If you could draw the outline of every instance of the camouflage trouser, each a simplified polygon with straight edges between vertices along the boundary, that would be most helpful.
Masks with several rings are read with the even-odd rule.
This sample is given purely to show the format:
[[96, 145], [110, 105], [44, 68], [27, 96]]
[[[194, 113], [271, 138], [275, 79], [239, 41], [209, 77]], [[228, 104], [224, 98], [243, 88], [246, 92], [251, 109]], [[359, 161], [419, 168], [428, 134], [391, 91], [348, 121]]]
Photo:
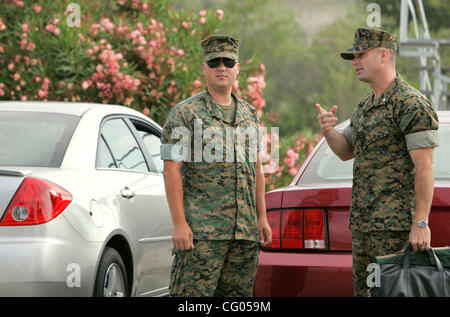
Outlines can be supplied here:
[[369, 296], [369, 288], [367, 284], [367, 279], [369, 272], [366, 270], [368, 265], [375, 262], [375, 257], [394, 253], [403, 249], [409, 240], [409, 231], [387, 231], [359, 232], [353, 231], [352, 234], [353, 252], [353, 276], [354, 296], [362, 297]]
[[253, 295], [254, 282], [257, 270], [259, 247], [257, 242], [238, 240], [214, 241], [216, 240], [196, 240], [194, 243], [194, 249], [183, 251], [173, 249], [174, 258], [171, 271], [170, 282], [170, 296], [194, 297], [207, 296], [228, 296], [239, 297], [244, 296], [249, 297]]

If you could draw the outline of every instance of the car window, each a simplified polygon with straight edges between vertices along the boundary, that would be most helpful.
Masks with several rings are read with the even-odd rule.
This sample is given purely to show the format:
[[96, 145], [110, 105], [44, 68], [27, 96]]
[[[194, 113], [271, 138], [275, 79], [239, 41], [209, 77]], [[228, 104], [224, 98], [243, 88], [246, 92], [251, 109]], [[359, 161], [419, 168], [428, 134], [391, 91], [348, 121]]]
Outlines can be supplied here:
[[79, 120], [78, 116], [63, 114], [31, 112], [15, 111], [11, 112], [0, 112], [0, 166], [26, 166], [49, 167], [59, 167], [61, 163], [74, 130]]
[[97, 167], [104, 168], [117, 168], [117, 165], [116, 165], [111, 153], [105, 142], [102, 135], [101, 135], [99, 143], [99, 147], [97, 159]]
[[143, 154], [135, 138], [123, 119], [118, 118], [114, 119], [110, 119], [103, 124], [101, 134], [103, 137], [106, 144], [110, 150], [119, 169], [127, 169], [147, 172], [149, 171]]
[[153, 164], [150, 167], [151, 170], [158, 173], [162, 173], [164, 164], [161, 158], [160, 149], [161, 145], [160, 136], [149, 126], [139, 121], [131, 120], [143, 142], [149, 153]]
[[352, 180], [353, 166], [353, 160], [345, 161], [340, 160], [332, 151], [326, 142], [323, 142], [304, 172], [302, 176], [299, 180], [298, 185], [311, 185], [324, 182], [338, 182]]
[[[323, 142], [320, 148], [316, 153], [299, 180], [297, 185], [313, 185], [324, 182], [330, 182], [347, 181], [352, 179], [353, 167], [353, 159], [345, 162], [339, 159], [331, 150], [327, 143]], [[450, 143], [447, 141], [450, 140], [450, 125], [445, 123], [441, 123], [438, 131], [439, 141], [439, 146], [435, 148], [434, 159], [434, 177], [438, 179], [450, 179], [450, 164], [448, 164], [448, 159], [450, 156]]]

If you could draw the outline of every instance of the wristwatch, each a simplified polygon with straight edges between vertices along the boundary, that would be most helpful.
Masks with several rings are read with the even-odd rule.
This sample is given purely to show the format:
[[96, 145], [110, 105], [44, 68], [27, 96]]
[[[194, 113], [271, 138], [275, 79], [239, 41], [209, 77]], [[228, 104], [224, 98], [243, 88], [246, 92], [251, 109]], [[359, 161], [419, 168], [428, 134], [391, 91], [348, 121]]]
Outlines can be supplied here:
[[428, 223], [427, 221], [423, 220], [418, 220], [420, 221], [415, 221], [416, 226], [420, 227], [418, 228], [423, 228], [427, 227]]

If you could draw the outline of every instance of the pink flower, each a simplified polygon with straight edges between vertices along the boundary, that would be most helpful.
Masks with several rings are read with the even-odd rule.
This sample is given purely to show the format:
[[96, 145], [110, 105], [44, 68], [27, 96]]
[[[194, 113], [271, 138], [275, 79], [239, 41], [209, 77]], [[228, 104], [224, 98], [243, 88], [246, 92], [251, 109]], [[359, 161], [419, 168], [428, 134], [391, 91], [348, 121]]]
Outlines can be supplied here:
[[295, 176], [297, 173], [299, 169], [300, 168], [293, 167], [289, 169], [289, 174]]
[[222, 20], [224, 16], [224, 11], [219, 9], [219, 10], [216, 11], [217, 16], [218, 20]]
[[85, 90], [89, 88], [90, 86], [90, 85], [89, 81], [83, 81], [82, 86], [83, 90]]
[[147, 116], [150, 116], [150, 109], [147, 107], [146, 106], [143, 110], [143, 114]]
[[25, 39], [21, 40], [20, 43], [21, 49], [25, 49], [28, 43]]
[[115, 31], [114, 30], [115, 25], [110, 21], [111, 20], [107, 18], [103, 18], [101, 21], [101, 23], [105, 28], [107, 31], [111, 32]]
[[42, 98], [47, 96], [48, 94], [48, 92], [41, 89], [39, 89], [38, 92], [39, 97]]
[[199, 11], [199, 16], [201, 17], [205, 17], [207, 13], [207, 11], [206, 10], [203, 10]]
[[268, 163], [263, 166], [263, 169], [264, 173], [268, 174], [272, 174], [276, 172], [277, 172], [278, 168], [278, 164], [272, 160], [271, 159]]
[[200, 17], [199, 22], [201, 24], [205, 24], [206, 22], [206, 18], [204, 17]]
[[182, 56], [185, 54], [184, 50], [180, 49], [179, 48], [176, 52], [178, 56], [179, 54], [180, 58]]
[[195, 88], [197, 88], [201, 86], [202, 86], [202, 82], [201, 81], [197, 79], [197, 80], [194, 81], [193, 84]]
[[289, 148], [286, 154], [288, 154], [287, 155], [283, 162], [290, 168], [293, 168], [299, 156], [298, 153], [294, 152], [293, 150]]
[[55, 26], [51, 24], [48, 24], [45, 29], [50, 32], [54, 32], [55, 28]]
[[28, 23], [24, 23], [24, 25], [23, 23], [21, 27], [23, 31], [24, 32], [28, 32], [29, 30], [29, 28]]
[[134, 31], [130, 33], [131, 38], [134, 39], [138, 38], [141, 34], [142, 33], [138, 30], [134, 30]]
[[19, 73], [15, 73], [13, 76], [13, 78], [15, 81], [19, 81], [21, 77]]
[[30, 42], [27, 47], [27, 50], [31, 51], [35, 49], [36, 45], [34, 43]]
[[41, 12], [42, 8], [40, 5], [36, 4], [35, 3], [32, 7], [33, 10], [37, 13]]

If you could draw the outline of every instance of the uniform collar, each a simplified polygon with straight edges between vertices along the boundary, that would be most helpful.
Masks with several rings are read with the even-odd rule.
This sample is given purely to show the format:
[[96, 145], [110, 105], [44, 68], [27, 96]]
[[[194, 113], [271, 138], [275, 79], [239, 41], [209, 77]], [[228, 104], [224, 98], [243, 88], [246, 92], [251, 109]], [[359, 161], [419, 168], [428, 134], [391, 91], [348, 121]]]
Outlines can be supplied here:
[[402, 79], [400, 75], [401, 74], [396, 74], [396, 76], [381, 95], [377, 98], [375, 98], [373, 91], [372, 91], [368, 100], [369, 102], [366, 111], [370, 110], [369, 109], [387, 104], [393, 94], [398, 86], [399, 83]]
[[[205, 88], [200, 94], [201, 98], [203, 98], [205, 102], [207, 110], [209, 111], [211, 115], [216, 117], [223, 121], [231, 124], [232, 122], [228, 121], [224, 113], [214, 101], [208, 90], [206, 86]], [[242, 103], [242, 100], [239, 99], [234, 92], [230, 92], [236, 104], [236, 114], [235, 123], [242, 121], [247, 117], [246, 113], [245, 108]]]

